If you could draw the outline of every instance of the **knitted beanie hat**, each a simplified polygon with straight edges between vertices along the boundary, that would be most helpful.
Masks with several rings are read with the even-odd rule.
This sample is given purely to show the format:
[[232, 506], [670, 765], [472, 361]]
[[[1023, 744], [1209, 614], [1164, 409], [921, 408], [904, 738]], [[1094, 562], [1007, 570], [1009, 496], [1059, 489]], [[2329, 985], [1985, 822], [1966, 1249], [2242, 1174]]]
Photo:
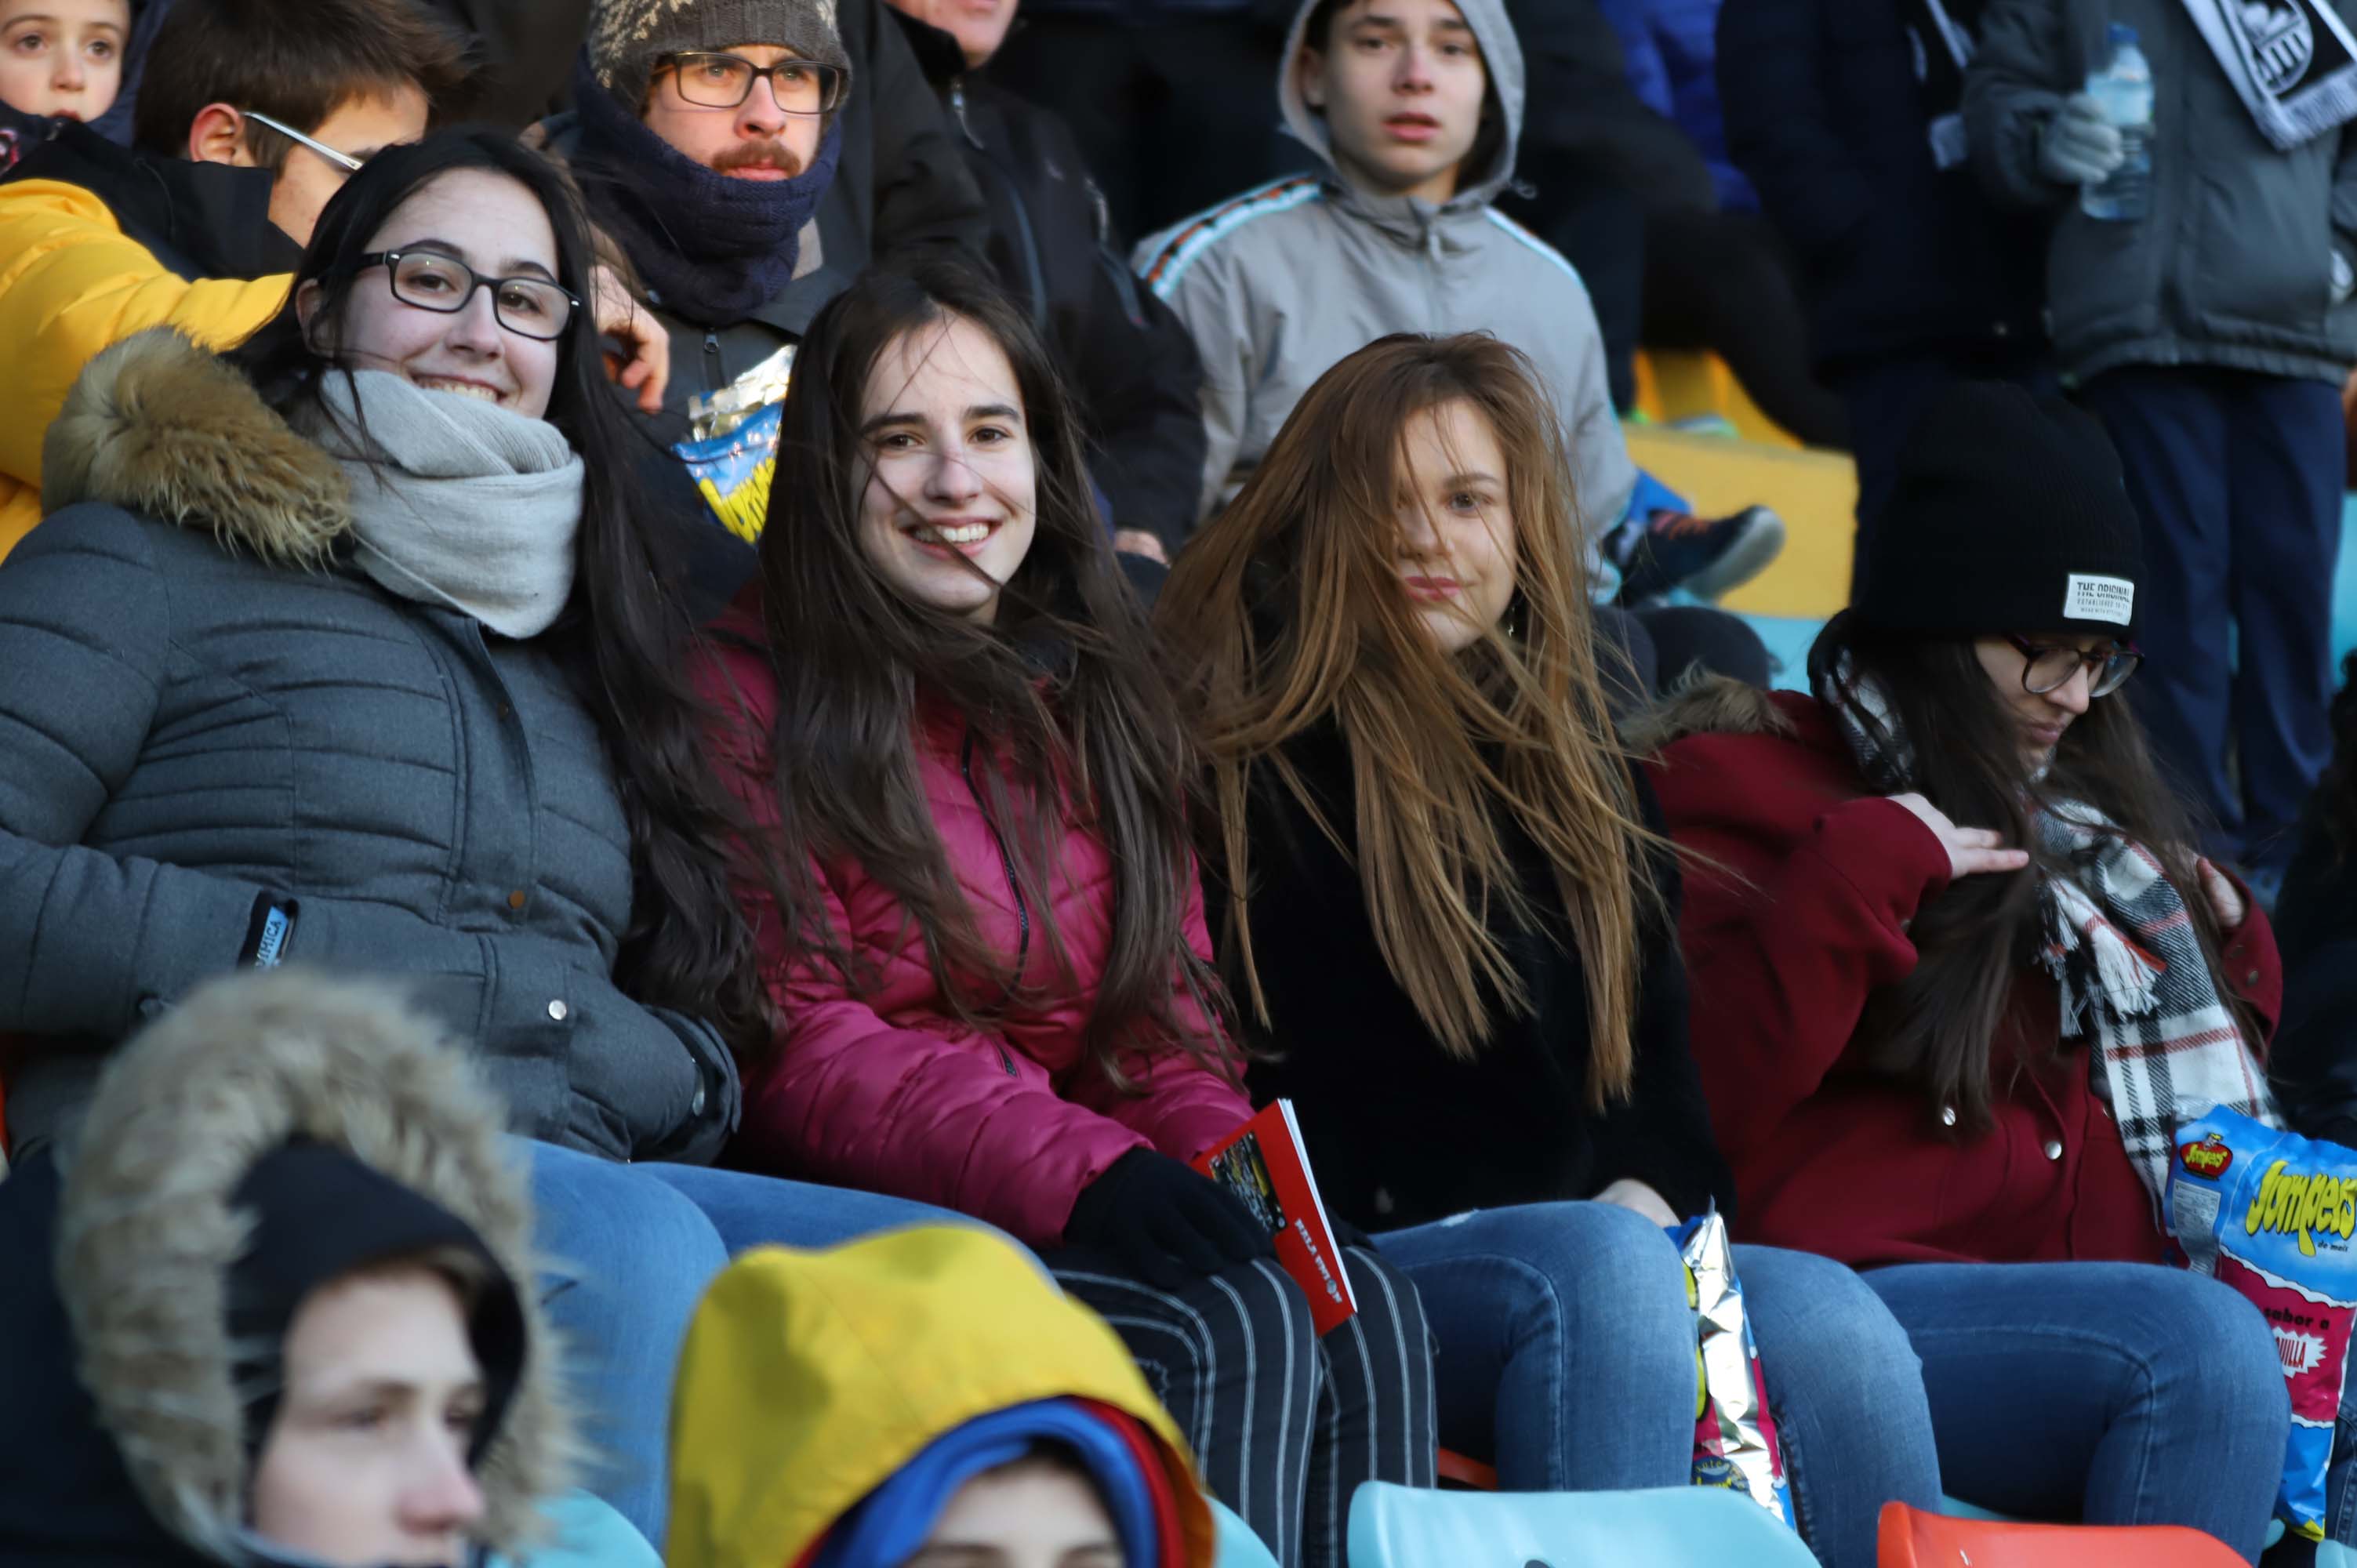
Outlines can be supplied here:
[[2125, 489], [2120, 462], [2094, 418], [2059, 397], [2037, 397], [2011, 382], [1963, 382], [1943, 391], [1915, 424], [1901, 450], [1892, 496], [1863, 544], [1853, 610], [1863, 621], [1887, 630], [1943, 637], [2068, 631], [2128, 638], [2136, 623], [2143, 560], [2139, 518]]
[[747, 45], [784, 46], [802, 59], [848, 70], [850, 62], [837, 32], [837, 0], [594, 0], [587, 45], [590, 67], [596, 78], [635, 114], [643, 107], [657, 60], [681, 51], [718, 51]]

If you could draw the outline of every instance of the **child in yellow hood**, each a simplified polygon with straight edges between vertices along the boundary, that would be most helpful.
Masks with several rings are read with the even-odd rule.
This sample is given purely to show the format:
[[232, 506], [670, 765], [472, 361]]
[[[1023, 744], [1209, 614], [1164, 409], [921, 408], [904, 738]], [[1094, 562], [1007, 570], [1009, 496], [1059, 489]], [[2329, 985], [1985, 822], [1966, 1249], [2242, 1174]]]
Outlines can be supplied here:
[[1211, 1568], [1213, 1525], [1178, 1433], [1114, 1332], [1001, 1238], [967, 1228], [938, 1227], [890, 1232], [819, 1252], [770, 1247], [744, 1253], [713, 1283], [690, 1328], [676, 1383], [669, 1568]]

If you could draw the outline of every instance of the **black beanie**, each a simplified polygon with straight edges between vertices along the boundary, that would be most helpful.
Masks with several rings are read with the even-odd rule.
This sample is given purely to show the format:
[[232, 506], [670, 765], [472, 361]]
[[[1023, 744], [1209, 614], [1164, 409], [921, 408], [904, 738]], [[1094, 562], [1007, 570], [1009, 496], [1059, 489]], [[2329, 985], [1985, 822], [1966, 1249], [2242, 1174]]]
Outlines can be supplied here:
[[2136, 622], [2143, 561], [2138, 517], [2125, 489], [2119, 460], [2098, 422], [2060, 397], [2038, 397], [2012, 383], [1967, 381], [1944, 389], [1916, 423], [1900, 452], [1894, 490], [1862, 547], [1853, 611], [1861, 621], [1884, 630], [1936, 637], [2069, 631], [2129, 638]]
[[253, 1223], [246, 1248], [231, 1267], [226, 1283], [228, 1317], [240, 1392], [245, 1398], [248, 1452], [259, 1454], [283, 1394], [283, 1342], [296, 1312], [312, 1291], [356, 1270], [417, 1253], [451, 1248], [479, 1259], [487, 1282], [470, 1314], [467, 1333], [484, 1378], [484, 1410], [468, 1458], [478, 1466], [499, 1432], [521, 1380], [527, 1351], [524, 1317], [516, 1285], [468, 1222], [340, 1148], [298, 1140], [266, 1155], [250, 1168], [231, 1200]]

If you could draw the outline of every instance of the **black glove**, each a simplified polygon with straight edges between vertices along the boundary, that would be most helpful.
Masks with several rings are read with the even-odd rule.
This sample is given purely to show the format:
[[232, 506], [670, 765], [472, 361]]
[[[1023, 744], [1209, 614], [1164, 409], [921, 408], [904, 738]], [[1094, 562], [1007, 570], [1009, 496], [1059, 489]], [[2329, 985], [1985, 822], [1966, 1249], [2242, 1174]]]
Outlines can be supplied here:
[[1177, 1160], [1147, 1148], [1127, 1152], [1079, 1194], [1065, 1229], [1066, 1243], [1111, 1253], [1133, 1275], [1159, 1289], [1176, 1291], [1196, 1278], [1274, 1254], [1273, 1239], [1242, 1201], [1217, 1182]]
[[1343, 1249], [1354, 1249], [1379, 1252], [1380, 1249], [1372, 1237], [1361, 1228], [1329, 1212], [1329, 1230], [1338, 1247]]

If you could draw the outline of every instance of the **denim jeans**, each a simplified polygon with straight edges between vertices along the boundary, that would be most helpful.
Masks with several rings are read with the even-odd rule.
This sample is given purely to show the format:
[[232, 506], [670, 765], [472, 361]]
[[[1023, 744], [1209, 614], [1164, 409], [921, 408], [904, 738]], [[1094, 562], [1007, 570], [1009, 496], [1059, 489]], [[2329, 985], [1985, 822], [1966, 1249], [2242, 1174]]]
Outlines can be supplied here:
[[2114, 1525], [2177, 1524], [2201, 1530], [2255, 1562], [2284, 1462], [2290, 1410], [2279, 1358], [2267, 1323], [2250, 1303], [2217, 1282], [2163, 1266], [2119, 1262], [2036, 1264], [1912, 1264], [1874, 1270], [1863, 1277], [1907, 1331], [1921, 1361], [1943, 1474], [1950, 1492], [1983, 1507], [2020, 1517]]
[[[1496, 1463], [1501, 1487], [1512, 1490], [1615, 1490], [1687, 1485], [1695, 1442], [1695, 1332], [1678, 1251], [1664, 1232], [1640, 1215], [1611, 1205], [1582, 1201], [1482, 1210], [1377, 1238], [1382, 1252], [1415, 1283], [1436, 1339], [1441, 1443]], [[1930, 1414], [1907, 1337], [1854, 1273], [1825, 1259], [1772, 1249], [1737, 1247], [1736, 1259], [1806, 1542], [1828, 1568], [1872, 1568], [1879, 1506], [1891, 1499], [1935, 1509], [1942, 1493]]]
[[713, 1168], [653, 1163], [618, 1164], [544, 1143], [516, 1141], [529, 1153], [544, 1302], [567, 1351], [565, 1385], [600, 1462], [589, 1487], [660, 1548], [667, 1515], [669, 1405], [677, 1355], [705, 1286], [737, 1251], [763, 1243], [820, 1248], [876, 1231], [919, 1224], [974, 1222], [908, 1200]]

